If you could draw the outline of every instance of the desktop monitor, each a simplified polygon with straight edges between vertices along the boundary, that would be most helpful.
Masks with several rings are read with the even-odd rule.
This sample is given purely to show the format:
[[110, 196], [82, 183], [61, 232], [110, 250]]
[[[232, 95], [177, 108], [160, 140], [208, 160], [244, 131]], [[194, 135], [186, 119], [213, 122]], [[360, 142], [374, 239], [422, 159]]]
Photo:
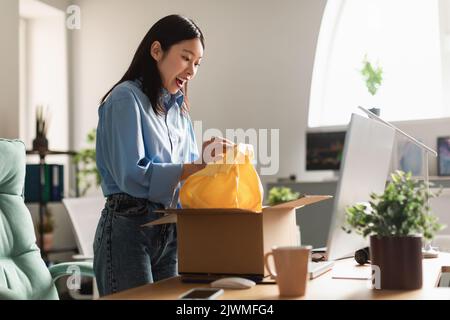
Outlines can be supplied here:
[[337, 131], [335, 132], [307, 132], [306, 137], [306, 170], [327, 170], [338, 171], [340, 167], [346, 134], [345, 131]]
[[359, 202], [369, 202], [371, 192], [380, 193], [384, 191], [388, 175], [390, 171], [391, 156], [395, 137], [395, 130], [375, 120], [352, 114], [351, 120], [346, 135], [340, 172], [334, 204], [327, 246], [327, 257], [329, 261], [352, 256], [355, 251], [368, 246], [368, 240], [353, 232], [349, 234], [344, 231], [346, 208]]

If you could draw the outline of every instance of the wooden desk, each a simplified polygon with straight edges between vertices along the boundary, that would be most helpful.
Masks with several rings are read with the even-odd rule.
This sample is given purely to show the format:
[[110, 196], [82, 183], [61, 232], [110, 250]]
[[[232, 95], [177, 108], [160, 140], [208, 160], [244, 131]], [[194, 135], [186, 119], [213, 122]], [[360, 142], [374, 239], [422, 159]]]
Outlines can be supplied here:
[[[450, 266], [450, 253], [441, 253], [438, 259], [423, 259], [423, 288], [419, 290], [405, 291], [377, 290], [369, 289], [366, 280], [342, 279], [332, 279], [333, 270], [313, 280], [309, 280], [306, 295], [298, 299], [310, 299], [314, 300], [331, 299], [363, 299], [367, 300], [378, 299], [398, 299], [402, 300], [425, 299], [435, 299], [450, 300], [450, 288], [440, 288], [436, 287], [441, 268], [441, 266]], [[194, 287], [207, 287], [209, 284], [191, 283], [182, 283], [179, 276], [155, 283], [146, 285], [107, 296], [102, 299], [134, 299], [138, 300], [145, 299], [166, 300], [164, 299], [174, 300], [178, 298], [181, 294]], [[252, 288], [243, 290], [234, 290], [226, 289], [220, 299], [247, 300], [270, 300], [281, 299], [278, 293], [278, 289], [276, 284], [260, 284]], [[358, 273], [360, 270], [353, 258], [344, 260], [337, 261], [334, 268], [337, 272], [338, 268], [348, 268]]]

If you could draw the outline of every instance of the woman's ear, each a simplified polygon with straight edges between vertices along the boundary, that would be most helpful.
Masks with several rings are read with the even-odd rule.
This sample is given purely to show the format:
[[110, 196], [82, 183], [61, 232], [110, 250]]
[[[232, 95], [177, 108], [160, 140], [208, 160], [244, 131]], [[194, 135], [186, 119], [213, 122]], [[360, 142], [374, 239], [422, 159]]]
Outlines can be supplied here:
[[160, 42], [158, 41], [154, 41], [151, 46], [150, 51], [152, 57], [158, 62], [160, 61], [163, 55], [163, 53]]

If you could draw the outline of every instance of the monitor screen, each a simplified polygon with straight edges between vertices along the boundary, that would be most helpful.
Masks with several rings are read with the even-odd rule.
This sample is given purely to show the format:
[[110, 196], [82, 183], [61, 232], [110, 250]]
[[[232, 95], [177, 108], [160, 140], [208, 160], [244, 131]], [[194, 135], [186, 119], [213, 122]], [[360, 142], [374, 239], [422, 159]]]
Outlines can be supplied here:
[[306, 170], [339, 170], [340, 168], [344, 146], [345, 138], [345, 131], [338, 131], [334, 132], [308, 132], [306, 138], [306, 153], [307, 157], [306, 162]]
[[337, 187], [327, 245], [327, 254], [329, 261], [354, 255], [355, 251], [368, 246], [368, 239], [353, 232], [349, 234], [342, 229], [346, 221], [346, 208], [361, 202], [369, 202], [371, 192], [380, 193], [384, 191], [387, 179], [390, 172], [391, 157], [395, 135], [395, 130], [375, 120], [353, 114], [347, 131], [341, 169]]

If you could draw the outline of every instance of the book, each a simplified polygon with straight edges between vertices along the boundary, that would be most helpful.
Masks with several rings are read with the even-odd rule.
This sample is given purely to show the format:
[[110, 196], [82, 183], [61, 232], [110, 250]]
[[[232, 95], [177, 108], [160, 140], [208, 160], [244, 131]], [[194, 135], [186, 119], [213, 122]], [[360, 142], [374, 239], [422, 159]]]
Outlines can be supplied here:
[[51, 165], [51, 192], [50, 201], [61, 201], [63, 197], [64, 184], [63, 175], [63, 166], [61, 165]]
[[[63, 165], [45, 164], [42, 176], [41, 173], [39, 164], [26, 164], [26, 171], [24, 193], [24, 199], [26, 203], [37, 202], [41, 202], [46, 203], [52, 201], [61, 201], [63, 196], [64, 188]], [[41, 189], [42, 194], [39, 193]]]

